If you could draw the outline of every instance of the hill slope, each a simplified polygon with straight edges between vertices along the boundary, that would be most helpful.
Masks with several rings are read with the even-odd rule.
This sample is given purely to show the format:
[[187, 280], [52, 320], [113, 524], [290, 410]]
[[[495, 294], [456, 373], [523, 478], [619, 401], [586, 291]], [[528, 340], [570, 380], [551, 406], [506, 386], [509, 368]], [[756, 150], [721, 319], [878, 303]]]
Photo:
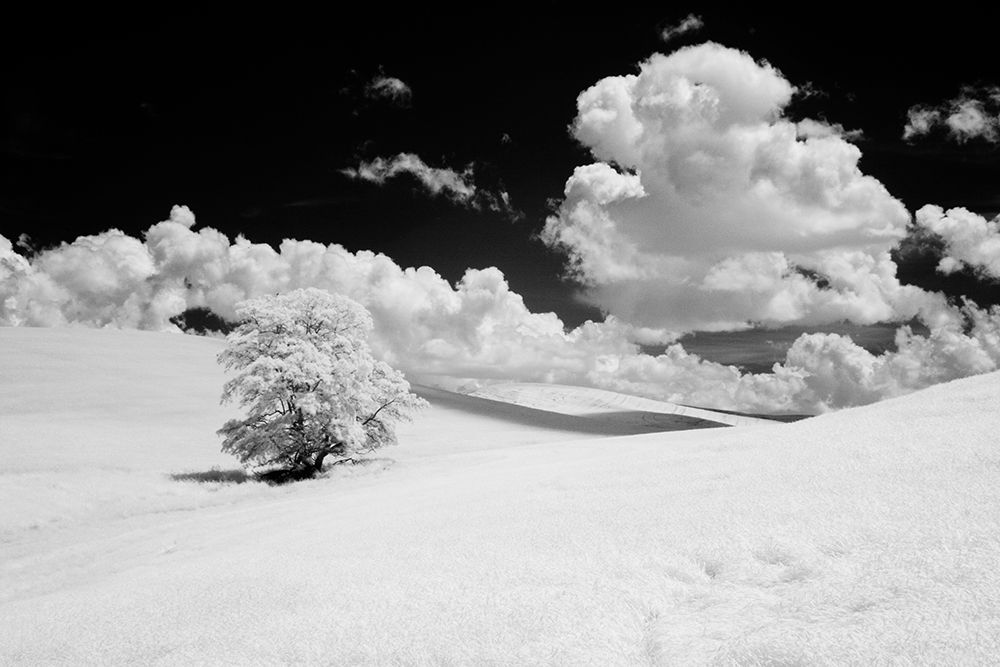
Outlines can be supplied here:
[[999, 375], [969, 378], [888, 402], [786, 425], [602, 437], [465, 409], [460, 399], [427, 411], [372, 465], [337, 471], [329, 478], [283, 487], [175, 481], [168, 474], [228, 465], [212, 432], [226, 415], [214, 402], [222, 379], [212, 360], [218, 341], [131, 332], [0, 329], [0, 503], [2, 564], [0, 661], [6, 664], [71, 663], [603, 664], [701, 664], [988, 663], [1000, 654], [1000, 460]]
[[710, 410], [592, 388], [551, 384], [513, 383], [488, 384], [474, 392], [475, 396], [543, 410], [549, 410], [589, 418], [595, 421], [654, 427], [661, 424], [692, 422], [736, 426], [767, 424], [767, 420], [735, 413]]

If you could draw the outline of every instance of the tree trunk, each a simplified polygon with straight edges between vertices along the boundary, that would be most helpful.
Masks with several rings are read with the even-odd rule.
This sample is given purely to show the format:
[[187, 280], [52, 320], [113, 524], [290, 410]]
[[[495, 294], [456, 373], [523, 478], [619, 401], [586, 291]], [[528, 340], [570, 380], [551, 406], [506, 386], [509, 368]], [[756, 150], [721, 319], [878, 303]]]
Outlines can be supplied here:
[[327, 455], [334, 453], [342, 453], [343, 449], [342, 443], [337, 443], [318, 452], [313, 462], [313, 469], [315, 473], [322, 472], [323, 462]]

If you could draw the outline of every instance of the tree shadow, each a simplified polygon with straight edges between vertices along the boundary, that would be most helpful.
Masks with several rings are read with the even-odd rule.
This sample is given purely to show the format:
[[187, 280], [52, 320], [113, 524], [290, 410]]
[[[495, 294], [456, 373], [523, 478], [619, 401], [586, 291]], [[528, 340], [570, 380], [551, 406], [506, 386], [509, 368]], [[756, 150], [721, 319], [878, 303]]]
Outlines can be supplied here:
[[242, 469], [238, 469], [222, 470], [217, 468], [213, 468], [207, 471], [179, 473], [170, 474], [170, 478], [175, 481], [190, 481], [204, 483], [223, 483], [240, 484], [251, 481], [255, 481], [255, 477]]
[[326, 463], [320, 470], [310, 466], [295, 468], [275, 468], [254, 472], [252, 478], [271, 485], [280, 485], [314, 479], [336, 477], [346, 477], [375, 472], [387, 469], [395, 463], [395, 459], [362, 457], [356, 458], [346, 457]]

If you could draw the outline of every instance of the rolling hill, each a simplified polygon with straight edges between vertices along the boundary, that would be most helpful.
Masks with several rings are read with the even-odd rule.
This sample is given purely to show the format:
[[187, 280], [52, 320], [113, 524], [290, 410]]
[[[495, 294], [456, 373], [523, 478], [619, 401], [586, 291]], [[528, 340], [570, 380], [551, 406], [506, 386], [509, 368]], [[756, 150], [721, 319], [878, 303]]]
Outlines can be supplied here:
[[246, 480], [213, 433], [233, 411], [217, 404], [224, 375], [213, 361], [222, 341], [171, 334], [103, 330], [0, 328], [0, 662], [7, 664], [566, 664], [985, 664], [1000, 656], [1000, 410], [1000, 374], [989, 374], [941, 385], [898, 399], [793, 423], [670, 431], [690, 418], [692, 426], [728, 423], [706, 411], [678, 414], [631, 397], [598, 396], [591, 390], [543, 385], [497, 388], [488, 396], [466, 396], [420, 387], [432, 406], [400, 431], [400, 446], [380, 450], [366, 466], [338, 467], [322, 478], [277, 488]]

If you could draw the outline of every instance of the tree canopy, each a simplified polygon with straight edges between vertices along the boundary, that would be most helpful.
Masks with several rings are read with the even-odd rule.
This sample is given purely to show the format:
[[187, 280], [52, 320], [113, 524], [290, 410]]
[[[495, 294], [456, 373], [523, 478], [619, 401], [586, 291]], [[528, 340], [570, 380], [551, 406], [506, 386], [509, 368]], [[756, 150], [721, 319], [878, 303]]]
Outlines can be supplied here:
[[351, 299], [313, 288], [244, 301], [236, 308], [240, 323], [227, 337], [227, 346], [218, 356], [218, 362], [236, 374], [223, 386], [222, 403], [236, 401], [247, 410], [246, 418], [229, 420], [220, 430], [223, 451], [236, 455], [244, 463], [275, 466], [309, 475], [321, 470], [326, 456], [347, 457], [396, 442], [395, 425], [426, 403], [410, 392], [410, 386], [399, 371], [372, 356], [366, 339], [374, 325], [366, 309]]

